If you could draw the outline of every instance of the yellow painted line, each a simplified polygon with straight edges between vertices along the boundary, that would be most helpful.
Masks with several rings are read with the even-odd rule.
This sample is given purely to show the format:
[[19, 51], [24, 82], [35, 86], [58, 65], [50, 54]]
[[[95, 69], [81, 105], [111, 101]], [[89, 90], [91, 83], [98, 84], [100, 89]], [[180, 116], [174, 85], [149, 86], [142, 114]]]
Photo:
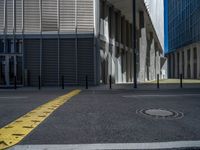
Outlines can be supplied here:
[[73, 91], [65, 95], [59, 97], [47, 103], [40, 106], [14, 121], [4, 127], [0, 129], [0, 150], [8, 148], [18, 143], [23, 139], [33, 130], [47, 118], [58, 108], [66, 102], [70, 100], [73, 96], [77, 95], [82, 91], [78, 90], [73, 90]]

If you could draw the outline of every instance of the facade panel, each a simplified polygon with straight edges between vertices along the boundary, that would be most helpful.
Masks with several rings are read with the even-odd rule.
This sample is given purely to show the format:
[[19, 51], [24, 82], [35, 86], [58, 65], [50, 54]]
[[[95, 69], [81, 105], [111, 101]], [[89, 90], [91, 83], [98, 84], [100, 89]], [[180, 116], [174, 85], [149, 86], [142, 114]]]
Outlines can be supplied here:
[[144, 0], [145, 3], [150, 15], [151, 19], [153, 23], [153, 25], [156, 31], [161, 44], [163, 49], [164, 49], [164, 0]]
[[94, 51], [93, 42], [94, 42], [93, 38], [79, 38], [78, 41], [78, 51], [77, 55], [78, 67], [78, 83], [84, 85], [85, 83], [85, 79], [86, 75], [88, 76], [88, 80], [89, 84], [95, 85], [94, 84]]
[[60, 33], [62, 34], [67, 32], [71, 33], [75, 33], [76, 29], [76, 11], [75, 0], [60, 0]]
[[43, 39], [42, 44], [42, 85], [46, 86], [50, 86], [54, 85], [55, 86], [59, 84], [59, 76], [58, 64], [59, 66], [58, 59], [58, 39]]
[[4, 10], [5, 12], [4, 5], [4, 0], [1, 0], [0, 5], [0, 34], [3, 34], [4, 30]]
[[13, 6], [14, 2], [13, 0], [7, 0], [6, 2], [7, 8], [6, 12], [7, 20], [7, 26], [6, 30], [7, 28], [7, 33], [10, 34], [14, 33], [13, 32], [14, 26], [13, 22], [14, 24], [14, 15], [13, 17], [14, 5]]
[[28, 39], [24, 41], [24, 57], [25, 63], [24, 61], [25, 67], [26, 71], [27, 69], [26, 77], [25, 77], [27, 81], [27, 85], [33, 86], [37, 86], [38, 84], [38, 77], [40, 74], [40, 40], [38, 39]]
[[16, 14], [16, 33], [20, 33], [18, 34], [22, 33], [23, 24], [22, 20], [23, 22], [23, 8], [22, 10], [23, 5], [22, 4], [23, 0], [16, 0], [16, 10], [15, 8], [16, 12], [15, 10]]
[[75, 41], [77, 40], [73, 39], [60, 39], [60, 75], [61, 77], [64, 76], [64, 79], [65, 85], [74, 84], [72, 85], [77, 84], [77, 74], [76, 76], [77, 65], [76, 63], [77, 61]]
[[94, 9], [93, 0], [77, 0], [77, 32], [80, 33], [92, 33], [94, 29]]
[[50, 32], [54, 31], [52, 32], [58, 31], [58, 13], [57, 0], [42, 0], [42, 31], [45, 32]]
[[24, 0], [24, 33], [27, 34], [36, 33], [40, 33], [40, 0]]

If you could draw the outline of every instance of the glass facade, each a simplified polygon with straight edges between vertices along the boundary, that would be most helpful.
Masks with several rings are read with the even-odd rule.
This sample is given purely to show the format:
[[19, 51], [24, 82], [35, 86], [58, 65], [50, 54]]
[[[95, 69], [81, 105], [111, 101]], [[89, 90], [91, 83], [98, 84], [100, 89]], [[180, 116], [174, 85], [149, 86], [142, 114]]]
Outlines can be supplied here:
[[170, 52], [176, 49], [195, 42], [200, 41], [200, 0], [168, 0], [168, 46], [169, 52]]

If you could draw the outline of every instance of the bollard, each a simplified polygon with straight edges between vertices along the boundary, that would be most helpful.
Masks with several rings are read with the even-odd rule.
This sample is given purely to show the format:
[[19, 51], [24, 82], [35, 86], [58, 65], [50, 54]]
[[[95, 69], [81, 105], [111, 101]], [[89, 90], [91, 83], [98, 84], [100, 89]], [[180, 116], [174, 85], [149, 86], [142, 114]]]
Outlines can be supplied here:
[[88, 89], [88, 76], [86, 74], [86, 80], [85, 78], [86, 84], [86, 89]]
[[28, 69], [27, 74], [27, 86], [30, 86], [30, 71]]
[[62, 76], [62, 89], [64, 89], [64, 76]]
[[110, 74], [109, 79], [110, 90], [111, 88], [112, 90], [112, 76]]
[[183, 79], [183, 74], [180, 74], [180, 88], [183, 88], [183, 81], [182, 83]]
[[40, 91], [41, 87], [41, 80], [40, 82], [41, 79], [39, 75], [38, 77], [38, 88]]
[[17, 89], [17, 82], [16, 84], [17, 80], [16, 76], [14, 76], [14, 77], [14, 89]]
[[137, 89], [137, 61], [136, 58], [137, 60], [136, 52], [134, 52], [134, 88]]
[[160, 88], [159, 83], [159, 74], [157, 74], [157, 88], [159, 89]]

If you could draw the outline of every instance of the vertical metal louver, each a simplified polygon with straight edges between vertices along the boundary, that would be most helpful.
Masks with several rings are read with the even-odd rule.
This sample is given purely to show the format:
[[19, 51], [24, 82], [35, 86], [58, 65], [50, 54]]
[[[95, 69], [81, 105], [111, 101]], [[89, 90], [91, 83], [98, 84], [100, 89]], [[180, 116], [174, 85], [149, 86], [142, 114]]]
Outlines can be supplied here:
[[76, 84], [76, 56], [75, 43], [75, 39], [61, 39], [60, 42], [60, 76], [64, 76], [65, 85], [66, 84]]
[[32, 86], [37, 86], [38, 84], [38, 77], [40, 74], [40, 40], [31, 39], [29, 40], [25, 40], [24, 43], [24, 49], [25, 49], [24, 53], [25, 65], [25, 69], [27, 69], [29, 73], [28, 74], [27, 76], [29, 84]]
[[58, 39], [45, 39], [43, 40], [42, 57], [42, 84], [45, 86], [58, 85]]
[[27, 33], [39, 33], [40, 31], [40, 4], [39, 0], [24, 0], [24, 32]]
[[81, 84], [85, 84], [85, 78], [86, 74], [88, 76], [88, 80], [90, 84], [94, 84], [94, 56], [93, 41], [94, 43], [93, 38], [82, 38], [78, 39], [78, 51], [77, 55], [78, 67], [78, 82]]
[[3, 34], [4, 30], [4, 0], [1, 0], [0, 3], [0, 34]]
[[13, 20], [14, 18], [13, 13], [14, 9], [13, 0], [9, 0], [5, 1], [7, 2], [7, 13], [6, 11], [7, 15], [7, 33], [12, 34], [13, 32], [13, 28], [14, 24], [13, 26]]
[[16, 33], [22, 33], [22, 16], [23, 18], [22, 13], [23, 15], [22, 10], [23, 12], [22, 7], [22, 0], [16, 0]]
[[77, 0], [77, 29], [78, 33], [89, 33], [93, 32], [94, 26], [94, 16], [93, 11], [94, 13], [93, 8], [94, 8], [93, 4], [93, 0]]
[[58, 15], [57, 4], [57, 0], [42, 0], [42, 30], [43, 32], [47, 32], [58, 31]]
[[75, 8], [75, 0], [60, 0], [60, 29], [61, 33], [62, 33], [66, 32], [75, 33], [75, 23], [76, 19], [75, 12], [76, 11]]

